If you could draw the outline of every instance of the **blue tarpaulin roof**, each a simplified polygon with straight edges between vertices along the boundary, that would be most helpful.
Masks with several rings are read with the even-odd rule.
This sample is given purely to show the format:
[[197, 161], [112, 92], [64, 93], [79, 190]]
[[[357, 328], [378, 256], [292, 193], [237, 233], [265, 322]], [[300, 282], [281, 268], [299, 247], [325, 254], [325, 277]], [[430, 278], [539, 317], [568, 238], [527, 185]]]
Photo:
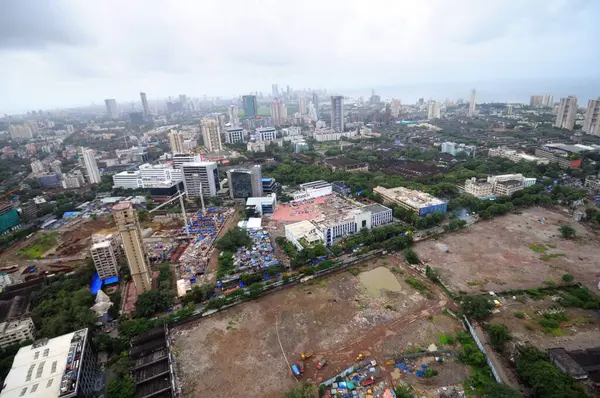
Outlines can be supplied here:
[[99, 277], [97, 272], [93, 274], [90, 286], [91, 293], [94, 295], [98, 293], [102, 286], [102, 282]]
[[117, 283], [119, 282], [118, 276], [115, 276], [111, 277], [104, 279], [103, 284], [106, 285]]
[[81, 213], [79, 212], [74, 211], [72, 212], [65, 212], [63, 213], [63, 217], [75, 217], [79, 215]]

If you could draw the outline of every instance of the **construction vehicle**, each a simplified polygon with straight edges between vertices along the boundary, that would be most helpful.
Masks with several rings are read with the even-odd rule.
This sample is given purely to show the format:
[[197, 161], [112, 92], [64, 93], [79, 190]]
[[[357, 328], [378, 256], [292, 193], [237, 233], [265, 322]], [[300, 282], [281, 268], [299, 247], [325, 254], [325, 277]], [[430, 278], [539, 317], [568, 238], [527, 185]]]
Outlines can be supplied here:
[[356, 362], [358, 362], [362, 361], [365, 357], [363, 353], [359, 353], [359, 354], [356, 358]]
[[305, 354], [306, 353], [301, 353], [301, 358], [303, 361], [308, 359], [312, 357], [313, 355], [313, 353], [309, 353]]
[[326, 365], [327, 361], [326, 360], [322, 360], [317, 363], [316, 368], [320, 370], [321, 369]]

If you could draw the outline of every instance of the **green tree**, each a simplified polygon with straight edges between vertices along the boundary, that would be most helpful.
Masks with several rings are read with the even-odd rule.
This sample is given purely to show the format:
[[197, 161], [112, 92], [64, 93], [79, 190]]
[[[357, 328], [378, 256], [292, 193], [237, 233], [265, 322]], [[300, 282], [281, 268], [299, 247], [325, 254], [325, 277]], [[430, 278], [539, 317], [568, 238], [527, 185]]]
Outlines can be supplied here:
[[297, 384], [293, 389], [289, 391], [285, 394], [285, 398], [314, 398], [314, 394], [315, 390], [313, 385], [309, 383], [305, 382], [306, 383]]
[[164, 312], [172, 305], [173, 299], [171, 294], [167, 292], [158, 290], [150, 290], [139, 295], [136, 304], [135, 317], [142, 318], [150, 317], [157, 312]]
[[490, 313], [493, 308], [493, 304], [487, 297], [483, 296], [468, 296], [463, 299], [461, 304], [461, 308], [464, 314], [468, 316], [472, 317], [476, 319], [483, 319]]
[[411, 248], [406, 248], [404, 251], [404, 256], [406, 261], [410, 264], [419, 264], [420, 262], [418, 256], [415, 251]]
[[512, 338], [512, 337], [506, 325], [502, 324], [491, 324], [487, 329], [488, 337], [489, 335], [491, 345], [497, 350], [501, 350], [504, 348], [504, 344]]
[[568, 225], [564, 225], [559, 228], [559, 231], [562, 237], [566, 239], [571, 239], [575, 237], [576, 236], [576, 232], [574, 228]]
[[562, 276], [562, 281], [567, 282], [572, 282], [574, 280], [574, 276], [571, 274], [567, 273]]
[[107, 398], [133, 398], [135, 393], [135, 384], [130, 375], [126, 375], [114, 379], [108, 384], [107, 389]]

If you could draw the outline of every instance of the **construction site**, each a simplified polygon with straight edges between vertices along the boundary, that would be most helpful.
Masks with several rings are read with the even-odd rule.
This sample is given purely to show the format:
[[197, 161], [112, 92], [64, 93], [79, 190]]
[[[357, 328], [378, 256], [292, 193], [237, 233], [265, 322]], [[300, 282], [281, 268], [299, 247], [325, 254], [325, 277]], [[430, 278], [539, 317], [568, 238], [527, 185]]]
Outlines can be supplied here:
[[[414, 248], [422, 262], [439, 271], [442, 279], [449, 289], [457, 293], [498, 292], [517, 289], [526, 289], [544, 286], [544, 282], [558, 282], [565, 273], [571, 274], [586, 287], [597, 290], [600, 277], [598, 262], [600, 255], [600, 246], [597, 233], [588, 230], [564, 213], [537, 207], [510, 214], [487, 221], [480, 221], [460, 232], [442, 235], [417, 243]], [[568, 224], [576, 230], [576, 239], [563, 239], [558, 228]]]
[[[317, 385], [326, 382], [363, 359], [368, 369], [372, 361], [376, 361], [377, 377], [373, 385], [382, 391], [393, 382], [410, 382], [419, 392], [432, 391], [444, 386], [460, 384], [468, 375], [468, 368], [456, 360], [450, 349], [441, 364], [435, 360], [441, 335], [455, 333], [463, 328], [460, 323], [442, 311], [449, 305], [439, 289], [413, 270], [403, 268], [399, 257], [389, 256], [314, 282], [310, 282], [242, 304], [204, 319], [173, 328], [171, 332], [171, 346], [184, 395], [207, 396], [247, 396], [280, 397], [298, 382], [292, 375], [292, 365], [303, 370], [297, 378]], [[407, 352], [424, 352], [424, 357], [406, 362], [405, 369], [384, 365], [390, 359]], [[434, 378], [425, 378], [417, 371], [429, 363], [440, 373]], [[361, 388], [372, 383], [363, 378], [356, 386]], [[310, 357], [303, 361], [300, 357], [309, 353]], [[231, 383], [233, 373], [236, 381]]]

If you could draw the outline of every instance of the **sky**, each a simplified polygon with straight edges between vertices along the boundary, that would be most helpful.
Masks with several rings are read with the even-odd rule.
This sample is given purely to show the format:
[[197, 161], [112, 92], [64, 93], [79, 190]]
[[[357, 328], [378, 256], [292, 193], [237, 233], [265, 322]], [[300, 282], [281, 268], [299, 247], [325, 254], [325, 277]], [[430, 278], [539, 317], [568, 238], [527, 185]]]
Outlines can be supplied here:
[[301, 1], [275, 0], [179, 0], [175, 1], [133, 0], [1, 0], [0, 5], [0, 114], [80, 105], [101, 104], [105, 98], [115, 98], [119, 102], [139, 99], [139, 91], [146, 92], [150, 100], [179, 95], [231, 97], [255, 91], [270, 92], [272, 83], [295, 88], [323, 88], [342, 94], [364, 90], [367, 97], [371, 87], [430, 86], [464, 83], [466, 99], [472, 84], [483, 81], [494, 82], [541, 79], [564, 81], [600, 78], [600, 53], [596, 25], [600, 10], [600, 0], [389, 0], [305, 0]]

